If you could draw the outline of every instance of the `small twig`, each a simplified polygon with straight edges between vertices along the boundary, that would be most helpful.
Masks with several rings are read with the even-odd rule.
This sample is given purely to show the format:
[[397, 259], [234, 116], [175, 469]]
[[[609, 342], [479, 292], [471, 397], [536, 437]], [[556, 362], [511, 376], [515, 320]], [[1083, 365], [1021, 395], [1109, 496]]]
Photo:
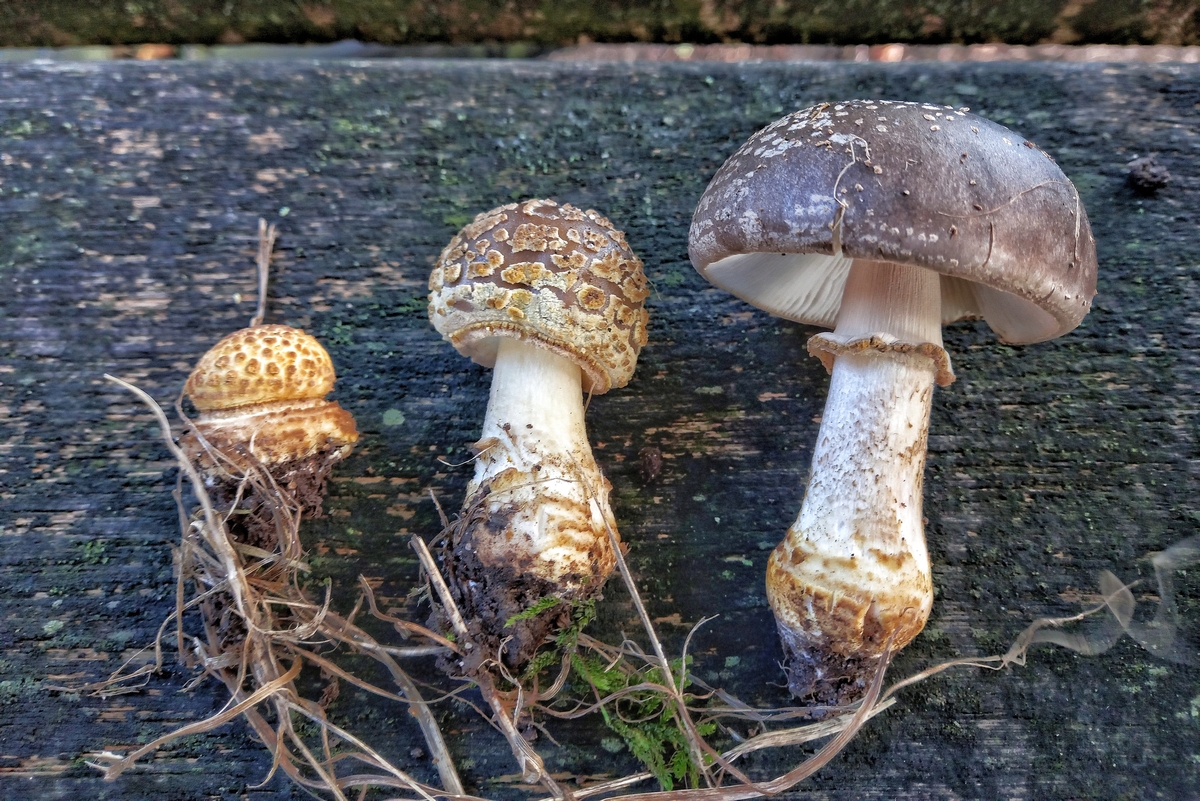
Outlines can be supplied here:
[[[356, 736], [330, 722], [323, 715], [312, 711], [302, 704], [290, 703], [292, 709], [307, 717], [345, 741], [351, 743], [364, 754], [370, 757], [375, 766], [385, 770], [393, 775], [401, 781], [410, 789], [416, 792], [426, 801], [434, 801], [433, 795], [430, 790], [434, 793], [438, 791], [421, 784], [406, 773], [390, 765], [390, 763]], [[459, 790], [455, 795], [461, 795]]]
[[[597, 700], [593, 704], [569, 710], [544, 709], [545, 713], [551, 716], [562, 719], [576, 719], [598, 711], [601, 707], [635, 694], [646, 692], [665, 695], [670, 695], [670, 689], [662, 684], [650, 682], [643, 682], [614, 691], [603, 697], [596, 696]], [[633, 723], [639, 722], [622, 717], [625, 722]]]
[[686, 682], [688, 652], [693, 637], [702, 626], [718, 618], [719, 614], [710, 616], [702, 617], [689, 631], [685, 639], [681, 654], [681, 662], [680, 673], [678, 681], [681, 686]]
[[256, 313], [250, 322], [249, 327], [261, 326], [265, 318], [268, 287], [269, 266], [276, 237], [276, 227], [273, 223], [269, 227], [264, 219], [260, 218], [258, 228], [258, 249], [256, 263], [257, 267], [258, 293]]
[[[193, 734], [206, 732], [235, 718], [285, 687], [299, 675], [302, 662], [297, 659], [292, 667], [275, 681], [265, 684], [239, 702], [224, 709], [204, 720], [183, 726], [159, 737], [123, 757], [109, 752], [102, 752], [87, 764], [102, 771], [106, 780], [113, 780], [136, 762], [141, 757], [155, 750], [162, 745], [175, 739]], [[107, 764], [94, 760], [108, 760]]]
[[565, 686], [571, 670], [571, 657], [570, 653], [564, 653], [562, 658], [560, 670], [559, 674], [551, 686], [544, 691], [538, 690], [533, 698], [533, 702], [538, 703], [551, 700], [557, 696]]
[[[845, 728], [853, 718], [853, 715], [843, 715], [832, 719], [799, 727], [764, 733], [751, 738], [724, 753], [725, 758], [732, 760], [751, 752], [768, 748], [799, 745], [832, 735]], [[896, 702], [896, 698], [888, 698], [877, 703], [868, 712], [867, 719], [872, 718], [893, 706]]]
[[[460, 646], [424, 626], [385, 613], [379, 610], [373, 591], [364, 577], [360, 576], [359, 583], [372, 616], [381, 621], [390, 623], [394, 626], [430, 639], [439, 644], [436, 648], [440, 652], [448, 649], [456, 653], [461, 653]], [[417, 650], [424, 651], [425, 649], [388, 649], [390, 653], [394, 650], [400, 655], [416, 655]], [[408, 635], [401, 632], [407, 640]]]
[[494, 686], [491, 676], [484, 671], [476, 680], [485, 699], [493, 709], [495, 722], [508, 742], [522, 772], [523, 780], [528, 783], [542, 783], [557, 799], [569, 801], [574, 798], [572, 793], [558, 784], [549, 774], [540, 755], [533, 749], [516, 728], [514, 719], [521, 709], [515, 705], [511, 716]]
[[[143, 390], [110, 374], [104, 374], [104, 378], [133, 393], [146, 404], [158, 421], [164, 443], [188, 476], [192, 489], [203, 509], [209, 541], [217, 552], [229, 577], [239, 576], [236, 554], [224, 533], [224, 526], [218, 520], [203, 480], [196, 468], [174, 441], [169, 422], [160, 405]], [[249, 624], [253, 622], [250, 611], [246, 603], [244, 587], [238, 582], [230, 581], [230, 590], [239, 611]]]
[[[371, 655], [385, 666], [404, 694], [421, 729], [432, 755], [444, 788], [448, 792], [459, 795], [465, 792], [437, 723], [416, 684], [373, 638], [357, 627], [345, 622], [344, 627], [354, 636], [345, 640]], [[330, 623], [339, 623], [341, 618], [331, 614]]]
[[432, 488], [428, 490], [431, 499], [435, 506], [438, 513], [442, 528], [444, 530], [450, 526], [450, 522], [446, 514], [436, 496]]
[[[497, 446], [499, 442], [494, 440], [493, 442], [473, 455], [468, 459], [459, 463], [451, 463], [440, 457], [436, 457], [436, 461], [445, 466], [453, 468], [457, 468], [472, 463]], [[432, 488], [430, 491], [432, 497]], [[437, 503], [435, 498], [435, 504]], [[448, 525], [448, 521], [445, 523]]]
[[[494, 714], [494, 721], [508, 741], [526, 782], [544, 784], [557, 798], [570, 799], [571, 794], [550, 777], [541, 758], [520, 734], [498, 694], [490, 677], [485, 671], [478, 676], [473, 676]], [[424, 541], [418, 536], [413, 536], [411, 542], [432, 586], [439, 597], [464, 652], [476, 647], [452, 595]], [[514, 713], [519, 713], [519, 707]]]
[[449, 618], [456, 637], [461, 641], [462, 650], [469, 650], [474, 647], [470, 640], [470, 634], [447, 585], [441, 575], [436, 563], [423, 540], [418, 536], [414, 535], [410, 541], [427, 575], [429, 581], [437, 593]]

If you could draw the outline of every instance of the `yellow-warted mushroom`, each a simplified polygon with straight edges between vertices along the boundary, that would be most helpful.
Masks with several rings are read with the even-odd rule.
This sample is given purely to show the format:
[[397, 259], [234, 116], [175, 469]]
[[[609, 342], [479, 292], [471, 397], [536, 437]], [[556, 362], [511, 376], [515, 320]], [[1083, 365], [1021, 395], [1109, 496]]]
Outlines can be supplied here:
[[954, 380], [939, 326], [966, 318], [984, 318], [1006, 343], [1031, 343], [1058, 337], [1077, 326], [1089, 309], [1097, 284], [1094, 240], [1077, 191], [1047, 153], [1006, 128], [957, 108], [914, 103], [849, 101], [820, 105], [790, 114], [751, 137], [718, 171], [698, 204], [688, 241], [692, 263], [709, 281], [778, 316], [835, 329], [811, 338], [808, 348], [833, 374], [804, 502], [798, 518], [769, 560], [766, 586], [788, 659], [790, 685], [795, 694], [849, 701], [864, 690], [886, 648], [900, 649], [921, 631], [932, 607], [933, 591], [922, 517], [923, 472], [933, 386]]
[[[625, 242], [624, 234], [598, 213], [547, 200], [531, 200], [482, 213], [460, 231], [442, 253], [430, 277], [429, 315], [434, 326], [460, 353], [493, 370], [489, 401], [462, 516], [452, 527], [443, 556], [448, 583], [482, 651], [474, 659], [495, 659], [503, 641], [503, 660], [515, 666], [526, 660], [553, 629], [566, 620], [572, 604], [597, 596], [616, 563], [607, 531], [617, 531], [608, 500], [610, 486], [595, 463], [584, 426], [583, 393], [599, 394], [628, 383], [646, 337], [647, 314], [642, 305], [649, 292], [641, 263]], [[549, 598], [564, 602], [528, 618], [522, 614], [545, 606]]]
[[231, 500], [246, 472], [261, 465], [281, 488], [289, 490], [302, 510], [310, 512], [320, 508], [323, 486], [333, 464], [347, 455], [359, 436], [352, 415], [335, 402], [324, 400], [334, 387], [335, 371], [327, 351], [316, 339], [301, 330], [282, 325], [260, 325], [236, 331], [222, 339], [201, 358], [185, 383], [185, 393], [199, 413], [193, 423], [195, 431], [185, 436], [181, 443], [185, 453], [199, 466], [218, 499]]

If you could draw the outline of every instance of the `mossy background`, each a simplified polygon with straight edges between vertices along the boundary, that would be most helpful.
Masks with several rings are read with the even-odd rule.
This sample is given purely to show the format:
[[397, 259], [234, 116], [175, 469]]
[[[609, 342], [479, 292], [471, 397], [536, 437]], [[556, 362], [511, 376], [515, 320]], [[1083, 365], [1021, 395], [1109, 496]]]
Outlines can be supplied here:
[[[407, 537], [439, 530], [429, 490], [456, 509], [471, 468], [464, 465], [486, 403], [489, 374], [459, 358], [427, 324], [424, 297], [429, 266], [454, 232], [477, 212], [520, 197], [548, 196], [601, 210], [626, 230], [652, 281], [650, 342], [629, 387], [591, 400], [587, 423], [642, 590], [672, 649], [702, 615], [721, 614], [695, 638], [696, 672], [755, 704], [784, 704], [780, 656], [761, 580], [767, 555], [798, 510], [828, 378], [803, 345], [811, 330], [767, 316], [701, 281], [686, 259], [690, 212], [715, 169], [752, 132], [792, 109], [843, 97], [882, 97], [970, 106], [1045, 147], [1079, 186], [1097, 235], [1101, 294], [1080, 329], [1057, 341], [1019, 348], [999, 346], [984, 324], [957, 324], [945, 334], [960, 379], [935, 395], [925, 499], [937, 594], [929, 626], [894, 663], [898, 678], [950, 657], [999, 653], [1034, 617], [1075, 613], [1096, 588], [1097, 570], [1149, 579], [1143, 555], [1198, 533], [1200, 468], [1200, 242], [1197, 238], [1200, 67], [977, 64], [574, 65], [527, 62], [130, 63], [0, 65], [0, 601], [0, 798], [302, 798], [279, 776], [259, 789], [271, 760], [239, 723], [171, 745], [111, 786], [82, 763], [87, 751], [123, 748], [214, 712], [226, 698], [211, 682], [181, 693], [189, 677], [172, 664], [140, 694], [100, 700], [49, 689], [104, 676], [149, 641], [174, 604], [170, 548], [179, 535], [170, 493], [176, 473], [146, 410], [100, 377], [106, 371], [137, 383], [169, 407], [198, 355], [253, 315], [255, 229], [261, 215], [281, 228], [268, 320], [300, 326], [326, 341], [340, 374], [335, 397], [356, 415], [364, 439], [334, 478], [326, 516], [303, 529], [317, 578], [332, 577], [345, 610], [361, 573], [397, 604], [416, 572]], [[1191, 799], [1200, 785], [1200, 668], [1158, 661], [1127, 639], [1101, 657], [1036, 647], [1027, 667], [993, 674], [961, 668], [912, 689], [793, 797], [832, 799]], [[419, 777], [433, 778], [407, 711], [345, 688], [330, 713]], [[498, 735], [450, 704], [444, 724], [468, 782], [482, 795], [511, 797], [516, 770]], [[554, 772], [594, 775], [634, 769], [612, 735], [594, 721], [554, 727], [561, 744], [537, 743]], [[1152, 151], [1175, 177], [1157, 196], [1138, 197], [1124, 185], [1125, 163]], [[594, 630], [609, 639], [638, 631], [628, 599], [612, 585]], [[1196, 644], [1200, 589], [1196, 569], [1175, 577], [1179, 603]], [[638, 453], [649, 446], [662, 451], [662, 472], [644, 477]], [[750, 761], [764, 774], [800, 758], [787, 753]], [[1138, 586], [1144, 615], [1154, 608], [1153, 583]]]
[[0, 46], [54, 46], [91, 44], [285, 42], [329, 41], [346, 38], [391, 44], [431, 43], [533, 42], [545, 45], [573, 44], [579, 41], [628, 42], [723, 42], [847, 44], [890, 42], [937, 43], [1003, 42], [1029, 45], [1037, 42], [1183, 45], [1200, 43], [1200, 17], [1194, 0], [825, 0], [599, 0], [571, 3], [554, 0], [431, 0], [139, 0], [8, 0], [0, 6]]

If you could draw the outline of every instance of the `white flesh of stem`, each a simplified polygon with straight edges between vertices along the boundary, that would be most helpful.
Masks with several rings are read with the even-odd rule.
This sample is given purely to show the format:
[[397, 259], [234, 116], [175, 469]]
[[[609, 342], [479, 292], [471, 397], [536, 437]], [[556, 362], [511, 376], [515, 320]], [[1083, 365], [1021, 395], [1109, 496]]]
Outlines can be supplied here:
[[[782, 624], [811, 638], [863, 638], [862, 626], [883, 625], [883, 632], [866, 633], [881, 650], [890, 633], [888, 621], [910, 609], [919, 632], [932, 601], [930, 571], [922, 524], [922, 489], [928, 424], [935, 373], [933, 361], [923, 355], [870, 351], [836, 358], [817, 443], [814, 450], [811, 477], [800, 514], [775, 557], [781, 569], [795, 577], [797, 588], [810, 590], [797, 608], [782, 608], [773, 600]], [[887, 334], [905, 342], [941, 344], [939, 278], [931, 271], [887, 263], [856, 261], [848, 278], [835, 333], [841, 339]], [[857, 619], [858, 631], [838, 631], [848, 613]], [[853, 643], [838, 643], [836, 652], [854, 653]], [[848, 607], [837, 613], [831, 608], [848, 601]]]
[[[608, 552], [604, 518], [597, 518], [588, 500], [595, 497], [603, 514], [611, 520], [606, 487], [594, 460], [585, 430], [580, 368], [571, 361], [537, 345], [513, 338], [501, 337], [494, 369], [490, 397], [480, 441], [475, 476], [468, 489], [468, 498], [487, 482], [490, 486], [489, 508], [506, 507], [511, 510], [507, 544], [513, 548], [524, 548], [538, 561], [534, 569], [544, 578], [555, 580], [568, 572], [591, 578], [597, 571], [593, 562], [597, 547]], [[611, 555], [605, 572], [611, 571]]]

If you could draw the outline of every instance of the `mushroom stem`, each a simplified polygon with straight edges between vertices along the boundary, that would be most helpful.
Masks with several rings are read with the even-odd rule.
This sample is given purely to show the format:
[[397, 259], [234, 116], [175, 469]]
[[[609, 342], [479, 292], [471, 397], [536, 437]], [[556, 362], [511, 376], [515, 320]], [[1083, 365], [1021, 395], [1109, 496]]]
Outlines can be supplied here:
[[812, 462], [811, 475], [800, 514], [769, 559], [768, 592], [788, 657], [790, 686], [794, 693], [844, 701], [862, 692], [886, 646], [899, 650], [921, 630], [932, 606], [932, 586], [922, 518], [922, 487], [929, 417], [937, 367], [934, 357], [913, 350], [913, 344], [941, 347], [939, 275], [922, 268], [858, 260], [851, 268], [832, 340], [844, 344], [834, 359], [831, 383]]
[[546, 453], [571, 457], [578, 465], [596, 469], [586, 433], [582, 400], [581, 369], [575, 363], [542, 347], [515, 338], [501, 337], [499, 341], [486, 415], [482, 425], [481, 439], [489, 450], [478, 459], [471, 491], [510, 467], [527, 474], [544, 461]]
[[482, 437], [475, 447], [479, 454], [463, 511], [467, 527], [452, 539], [453, 559], [464, 606], [494, 635], [513, 638], [504, 652], [505, 660], [517, 665], [529, 657], [564, 610], [556, 608], [537, 618], [512, 625], [509, 620], [551, 595], [571, 603], [597, 595], [616, 563], [608, 540], [607, 527], [617, 528], [608, 503], [609, 486], [595, 462], [585, 431], [580, 368], [572, 361], [535, 344], [501, 336]]

